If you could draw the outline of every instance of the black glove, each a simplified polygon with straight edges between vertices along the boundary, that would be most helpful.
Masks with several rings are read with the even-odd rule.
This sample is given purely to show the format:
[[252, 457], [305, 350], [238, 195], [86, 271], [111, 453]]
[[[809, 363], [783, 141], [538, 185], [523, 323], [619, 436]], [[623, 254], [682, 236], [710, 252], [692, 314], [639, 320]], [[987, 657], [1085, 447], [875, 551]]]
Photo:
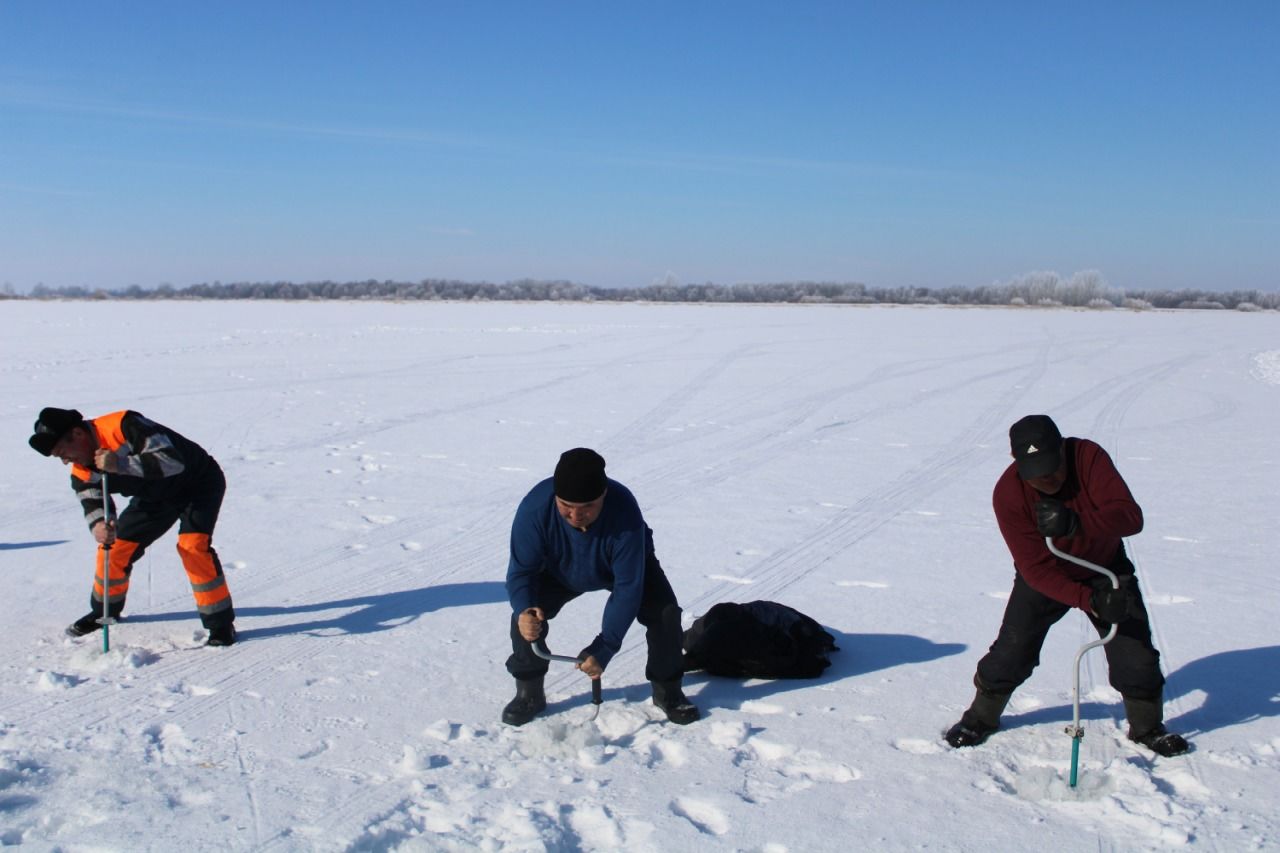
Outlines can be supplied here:
[[1090, 603], [1092, 611], [1100, 619], [1111, 624], [1118, 624], [1135, 615], [1137, 610], [1135, 598], [1130, 585], [1131, 576], [1119, 578], [1120, 588], [1104, 587], [1095, 589], [1091, 594]]
[[1053, 538], [1074, 536], [1078, 530], [1079, 522], [1077, 514], [1062, 502], [1055, 499], [1041, 499], [1035, 506], [1036, 521], [1038, 530], [1041, 535]]

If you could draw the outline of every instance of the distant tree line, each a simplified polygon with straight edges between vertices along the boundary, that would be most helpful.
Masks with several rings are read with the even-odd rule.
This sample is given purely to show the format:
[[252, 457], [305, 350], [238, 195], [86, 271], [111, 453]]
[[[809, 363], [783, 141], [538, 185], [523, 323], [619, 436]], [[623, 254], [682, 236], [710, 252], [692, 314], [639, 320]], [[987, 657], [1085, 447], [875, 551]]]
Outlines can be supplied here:
[[1182, 308], [1252, 311], [1280, 309], [1280, 292], [1238, 290], [1225, 292], [1189, 289], [1127, 291], [1110, 287], [1098, 271], [1085, 271], [1063, 278], [1052, 272], [1033, 272], [1003, 283], [972, 287], [869, 287], [860, 283], [790, 282], [746, 284], [682, 284], [672, 276], [644, 287], [605, 288], [564, 281], [523, 279], [500, 284], [433, 279], [409, 282], [367, 280], [358, 282], [212, 282], [177, 288], [168, 285], [152, 288], [133, 286], [118, 290], [36, 286], [28, 297], [13, 294], [10, 288], [0, 291], [0, 298], [154, 300], [228, 300], [261, 299], [299, 301], [324, 300], [635, 302], [724, 303], [934, 304], [965, 306], [1017, 306], [1149, 309]]

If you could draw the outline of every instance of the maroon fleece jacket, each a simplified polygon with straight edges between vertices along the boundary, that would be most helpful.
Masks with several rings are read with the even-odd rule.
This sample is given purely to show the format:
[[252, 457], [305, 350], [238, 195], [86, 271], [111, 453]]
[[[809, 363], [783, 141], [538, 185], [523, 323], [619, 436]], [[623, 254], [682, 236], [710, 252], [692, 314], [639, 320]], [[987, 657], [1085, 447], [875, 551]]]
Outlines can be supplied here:
[[1143, 526], [1142, 511], [1107, 453], [1097, 444], [1085, 438], [1066, 438], [1067, 480], [1056, 495], [1043, 495], [1020, 479], [1014, 463], [1000, 476], [993, 493], [993, 505], [999, 527], [1013, 558], [1015, 569], [1032, 588], [1057, 601], [1086, 611], [1090, 610], [1090, 581], [1099, 578], [1098, 574], [1057, 557], [1050, 552], [1037, 528], [1034, 509], [1037, 502], [1047, 497], [1061, 500], [1077, 514], [1079, 521], [1076, 536], [1054, 539], [1057, 549], [1108, 568], [1119, 552], [1122, 538], [1140, 532]]

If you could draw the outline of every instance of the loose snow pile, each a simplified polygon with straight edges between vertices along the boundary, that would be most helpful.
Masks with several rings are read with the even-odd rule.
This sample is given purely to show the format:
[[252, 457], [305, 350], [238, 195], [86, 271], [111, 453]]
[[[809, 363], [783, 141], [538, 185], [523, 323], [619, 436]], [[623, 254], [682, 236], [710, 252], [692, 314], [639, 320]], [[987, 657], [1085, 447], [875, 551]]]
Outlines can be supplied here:
[[1280, 385], [1280, 350], [1265, 351], [1254, 356], [1256, 375], [1265, 382], [1276, 385]]
[[[7, 464], [0, 470], [0, 621], [0, 843], [42, 850], [751, 850], [1200, 849], [1280, 849], [1280, 649], [1274, 627], [1279, 397], [1256, 381], [1277, 382], [1277, 317], [1226, 312], [1078, 312], [793, 306], [419, 304], [23, 303], [1, 303], [0, 376]], [[594, 446], [641, 503], [688, 623], [718, 601], [780, 600], [818, 619], [842, 647], [819, 680], [737, 682], [693, 674], [685, 685], [706, 716], [691, 727], [671, 727], [648, 701], [642, 630], [634, 629], [604, 677], [604, 704], [593, 722], [586, 679], [562, 664], [548, 678], [549, 714], [519, 730], [497, 721], [511, 693], [504, 580], [509, 524], [517, 502], [569, 446]], [[1008, 461], [1007, 426], [1021, 415], [1043, 411], [1109, 449], [1146, 512], [1147, 528], [1128, 543], [1146, 591], [1166, 674], [1168, 723], [1194, 742], [1192, 755], [1160, 761], [1126, 741], [1121, 709], [1099, 652], [1085, 658], [1080, 785], [1068, 787], [1071, 657], [1092, 631], [1077, 613], [1052, 631], [1036, 674], [1014, 697], [1002, 731], [977, 750], [951, 751], [939, 736], [970, 701], [973, 666], [995, 636], [1013, 572], [990, 511], [991, 487]], [[74, 406], [92, 415], [130, 406], [202, 443], [221, 461], [230, 483], [216, 537], [239, 615], [242, 642], [230, 649], [206, 649], [170, 532], [135, 567], [127, 612], [104, 656], [99, 638], [61, 635], [87, 602], [94, 553], [62, 467], [24, 446], [42, 405]], [[575, 654], [597, 631], [604, 595], [572, 601], [553, 624], [552, 650]]]

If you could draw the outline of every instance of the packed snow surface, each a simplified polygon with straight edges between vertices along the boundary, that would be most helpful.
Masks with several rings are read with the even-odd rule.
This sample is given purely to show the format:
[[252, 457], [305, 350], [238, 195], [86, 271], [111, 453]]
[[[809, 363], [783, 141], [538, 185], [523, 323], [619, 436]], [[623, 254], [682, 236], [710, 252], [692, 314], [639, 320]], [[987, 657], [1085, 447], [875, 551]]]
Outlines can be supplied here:
[[[1280, 315], [1264, 313], [705, 305], [33, 302], [0, 302], [5, 465], [0, 470], [0, 843], [69, 851], [376, 850], [687, 851], [1280, 849], [1280, 637], [1276, 630]], [[640, 501], [688, 622], [718, 601], [780, 600], [820, 620], [842, 647], [826, 675], [813, 681], [737, 681], [690, 675], [685, 686], [706, 716], [687, 728], [669, 725], [647, 699], [643, 631], [635, 627], [604, 677], [604, 704], [593, 722], [586, 678], [559, 663], [548, 678], [549, 713], [519, 730], [498, 722], [513, 685], [506, 671], [508, 606], [502, 589], [514, 506], [569, 447], [594, 446]], [[990, 511], [991, 488], [1008, 461], [1007, 426], [1033, 412], [1051, 413], [1066, 433], [1094, 438], [1110, 452], [1146, 512], [1146, 530], [1127, 541], [1143, 582], [1167, 679], [1166, 718], [1195, 745], [1191, 755], [1163, 760], [1126, 741], [1122, 709], [1098, 651], [1084, 659], [1080, 784], [1068, 786], [1071, 659], [1093, 632], [1077, 612], [1054, 627], [1034, 677], [1015, 695], [1002, 730], [981, 748], [953, 751], [940, 738], [970, 700], [973, 667], [994, 637], [1014, 572]], [[104, 655], [99, 637], [65, 638], [63, 627], [86, 611], [94, 551], [62, 467], [25, 447], [34, 417], [43, 405], [78, 408], [89, 416], [131, 407], [201, 443], [221, 461], [230, 482], [215, 540], [235, 599], [241, 643], [208, 649], [169, 533], [135, 568], [127, 611]], [[573, 655], [595, 636], [605, 596], [599, 592], [570, 603], [553, 625], [552, 650]]]

